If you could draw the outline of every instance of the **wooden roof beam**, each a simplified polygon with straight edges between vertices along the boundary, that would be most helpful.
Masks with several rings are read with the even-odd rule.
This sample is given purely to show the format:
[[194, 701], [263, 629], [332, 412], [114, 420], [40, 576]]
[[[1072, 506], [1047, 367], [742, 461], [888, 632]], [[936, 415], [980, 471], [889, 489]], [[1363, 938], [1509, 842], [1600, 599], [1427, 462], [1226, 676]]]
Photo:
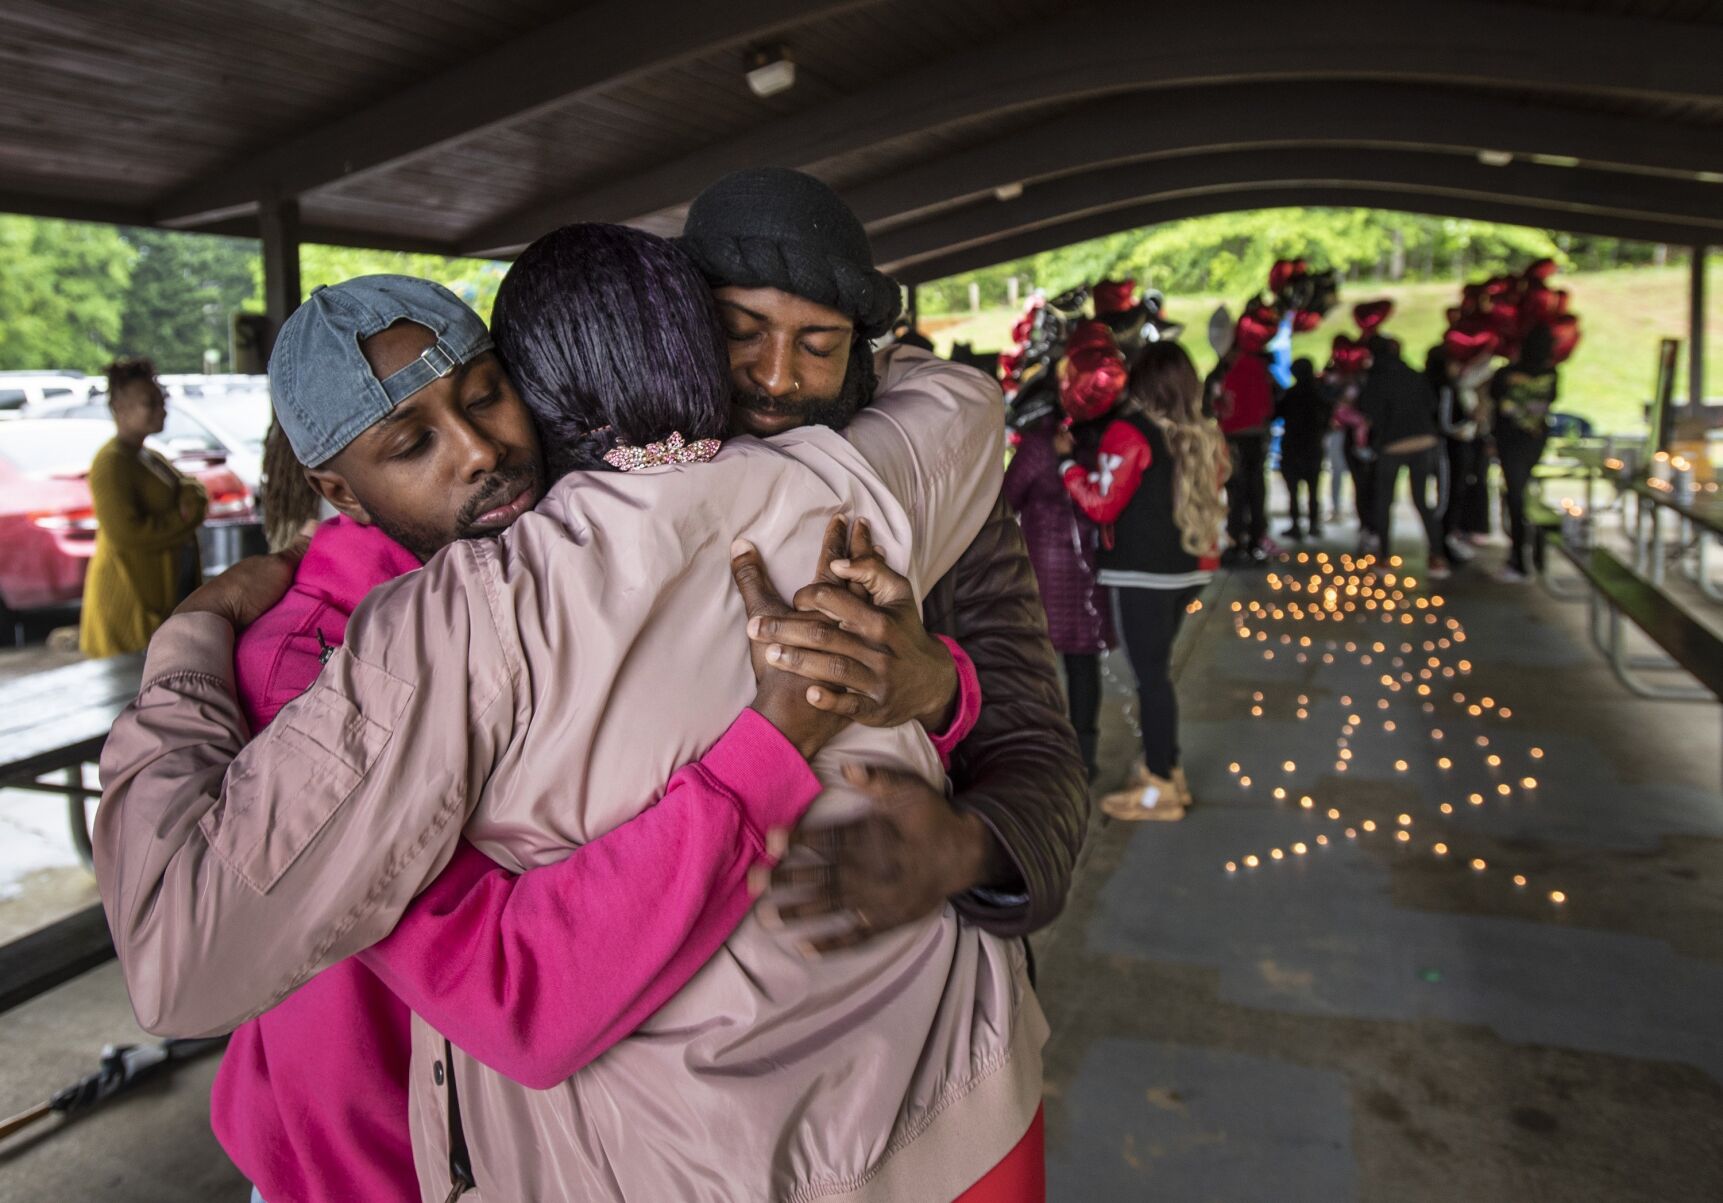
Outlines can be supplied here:
[[[1723, 96], [1723, 29], [1470, 0], [1445, 0], [1439, 20], [1418, 0], [1382, 0], [1339, 32], [1331, 22], [1313, 21], [1304, 9], [1266, 0], [1158, 9], [1152, 21], [1122, 21], [1111, 3], [1070, 10], [838, 100], [818, 105], [624, 179], [529, 206], [480, 229], [461, 241], [470, 254], [516, 250], [547, 230], [574, 220], [631, 221], [686, 202], [706, 184], [733, 168], [763, 164], [804, 166], [914, 133], [999, 112], [1153, 86], [1167, 88], [1250, 80], [1260, 84], [1263, 112], [1288, 101], [1292, 90], [1270, 91], [1270, 85], [1351, 78], [1499, 88], [1505, 80], [1529, 88], [1715, 99]], [[1677, 29], [1682, 54], [1668, 53]]]
[[539, 30], [432, 76], [377, 103], [295, 137], [248, 160], [227, 165], [153, 207], [160, 225], [196, 225], [253, 210], [259, 196], [271, 192], [290, 197], [396, 163], [425, 151], [537, 113], [585, 93], [733, 46], [739, 49], [754, 40], [878, 0], [740, 0], [720, 5], [694, 0], [662, 0], [648, 9], [634, 0], [599, 0]]
[[1694, 231], [1661, 223], [1556, 212], [1502, 198], [1479, 198], [1408, 191], [1388, 184], [1311, 184], [1222, 186], [1084, 216], [909, 264], [883, 263], [883, 267], [906, 285], [914, 285], [1023, 258], [1045, 251], [1128, 230], [1196, 216], [1297, 206], [1363, 207], [1486, 221], [1494, 221], [1608, 237], [1621, 237], [1680, 245], [1692, 241]]
[[1463, 194], [1484, 198], [1499, 196], [1553, 215], [1570, 214], [1650, 222], [1723, 236], [1723, 185], [1515, 162], [1503, 167], [1488, 167], [1464, 155], [1353, 148], [1252, 150], [1189, 155], [1124, 165], [1059, 178], [1027, 188], [1009, 202], [986, 199], [895, 230], [872, 240], [877, 261], [903, 265], [1094, 213], [1191, 192], [1252, 186], [1354, 184], [1397, 188], [1406, 193]]
[[1678, 126], [1432, 86], [1396, 87], [1358, 81], [1311, 84], [1292, 89], [1265, 109], [1261, 87], [1251, 85], [1141, 92], [1108, 98], [844, 192], [845, 198], [869, 227], [901, 223], [927, 211], [1000, 188], [1108, 165], [1203, 151], [1279, 145], [1351, 145], [1467, 151], [1500, 150], [1518, 155], [1580, 160], [1589, 166], [1694, 175], [1723, 171], [1723, 129]]

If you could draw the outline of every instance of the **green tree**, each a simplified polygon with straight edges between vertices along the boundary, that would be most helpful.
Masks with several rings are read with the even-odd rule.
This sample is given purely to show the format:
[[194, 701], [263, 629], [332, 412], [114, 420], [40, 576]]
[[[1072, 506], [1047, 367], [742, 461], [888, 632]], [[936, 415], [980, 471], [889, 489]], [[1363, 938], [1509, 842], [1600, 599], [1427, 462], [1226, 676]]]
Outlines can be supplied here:
[[122, 327], [125, 299], [136, 252], [113, 226], [0, 215], [0, 369], [69, 369], [95, 372], [111, 357]]
[[[474, 308], [488, 324], [495, 296], [509, 264], [487, 260], [453, 258], [424, 254], [308, 244], [301, 247], [301, 283], [307, 295], [316, 286], [334, 284], [359, 276], [373, 274], [399, 274], [427, 278], [442, 284]], [[253, 270], [254, 288], [245, 306], [257, 312], [262, 310], [262, 266], [259, 260]]]
[[121, 353], [150, 356], [162, 372], [192, 373], [204, 371], [204, 351], [213, 350], [226, 362], [230, 313], [242, 307], [253, 290], [259, 244], [252, 240], [128, 227], [120, 232], [136, 252], [118, 345]]
[[[1170, 294], [1218, 294], [1242, 300], [1263, 288], [1274, 260], [1301, 256], [1317, 268], [1335, 268], [1347, 282], [1366, 283], [1478, 277], [1519, 268], [1532, 259], [1548, 256], [1570, 265], [1567, 248], [1574, 240], [1542, 230], [1379, 210], [1319, 208], [1277, 209], [1203, 216], [1114, 234], [922, 286], [917, 295], [924, 313], [952, 312], [967, 307], [969, 284], [979, 284], [984, 304], [1003, 304], [1007, 279], [1016, 276], [1023, 288], [1040, 288], [1052, 293], [1107, 277], [1129, 277]], [[1585, 246], [1592, 258], [1619, 252], [1617, 248]]]

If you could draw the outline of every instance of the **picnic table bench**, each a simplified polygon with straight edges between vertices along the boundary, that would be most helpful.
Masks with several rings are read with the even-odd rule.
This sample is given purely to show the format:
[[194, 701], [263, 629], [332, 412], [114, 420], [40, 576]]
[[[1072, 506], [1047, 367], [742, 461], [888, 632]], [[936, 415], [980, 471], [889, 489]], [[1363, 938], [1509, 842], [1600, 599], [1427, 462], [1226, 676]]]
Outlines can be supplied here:
[[[0, 787], [65, 796], [72, 840], [86, 866], [91, 856], [88, 805], [100, 792], [83, 786], [82, 765], [97, 758], [113, 721], [138, 692], [143, 666], [142, 653], [52, 669], [0, 685]], [[112, 958], [114, 951], [102, 907], [98, 903], [0, 947], [0, 1014]], [[44, 780], [56, 771], [66, 773], [66, 781]]]
[[[138, 653], [66, 666], [0, 684], [0, 787], [56, 794], [66, 798], [74, 843], [85, 863], [89, 864], [90, 844], [86, 803], [100, 793], [82, 785], [81, 766], [96, 759], [115, 718], [138, 695], [144, 654]], [[65, 772], [68, 780], [61, 782], [43, 780], [48, 773]]]
[[1635, 568], [1649, 573], [1652, 582], [1662, 584], [1668, 562], [1663, 547], [1663, 516], [1666, 512], [1675, 516], [1677, 523], [1677, 547], [1684, 561], [1689, 546], [1694, 553], [1694, 565], [1687, 573], [1706, 597], [1714, 601], [1723, 601], [1723, 591], [1711, 579], [1709, 554], [1713, 543], [1723, 541], [1723, 492], [1697, 492], [1690, 500], [1680, 500], [1668, 485], [1639, 480], [1628, 486], [1628, 493], [1635, 498], [1636, 506], [1632, 531], [1635, 550]]

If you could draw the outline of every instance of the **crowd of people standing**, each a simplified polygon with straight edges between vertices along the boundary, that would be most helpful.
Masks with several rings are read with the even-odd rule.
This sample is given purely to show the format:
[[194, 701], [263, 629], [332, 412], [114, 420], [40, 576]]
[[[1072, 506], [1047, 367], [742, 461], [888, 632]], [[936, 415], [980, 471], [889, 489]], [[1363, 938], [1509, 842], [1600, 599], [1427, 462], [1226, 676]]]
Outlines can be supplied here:
[[[1299, 543], [1339, 521], [1344, 480], [1350, 478], [1359, 555], [1392, 555], [1394, 506], [1404, 478], [1427, 548], [1429, 578], [1445, 580], [1490, 534], [1490, 454], [1501, 462], [1509, 548], [1499, 579], [1526, 579], [1526, 487], [1543, 449], [1558, 382], [1548, 329], [1533, 325], [1505, 367], [1492, 358], [1500, 340], [1463, 327], [1451, 330], [1416, 369], [1382, 327], [1393, 311], [1385, 300], [1356, 307], [1361, 338], [1337, 337], [1333, 357], [1320, 374], [1308, 357], [1291, 361], [1287, 388], [1276, 382], [1269, 351], [1281, 319], [1266, 305], [1247, 308], [1205, 382], [1177, 342], [1152, 340], [1127, 350], [1101, 321], [1079, 321], [1068, 333], [1054, 391], [1047, 378], [1028, 372], [1013, 404], [1017, 449], [1006, 476], [1006, 496], [1020, 512], [1055, 645], [1064, 657], [1070, 714], [1092, 777], [1096, 771], [1102, 652], [1121, 642], [1136, 680], [1143, 751], [1124, 788], [1101, 799], [1105, 814], [1127, 820], [1180, 818], [1194, 801], [1179, 756], [1176, 696], [1171, 679], [1171, 649], [1185, 614], [1217, 566], [1264, 563], [1280, 549], [1269, 537], [1268, 468], [1275, 421], [1280, 423], [1278, 453], [1291, 515], [1282, 537]], [[1323, 515], [1323, 471], [1330, 474], [1328, 514]], [[1096, 288], [1097, 302], [1121, 286], [1107, 281]]]

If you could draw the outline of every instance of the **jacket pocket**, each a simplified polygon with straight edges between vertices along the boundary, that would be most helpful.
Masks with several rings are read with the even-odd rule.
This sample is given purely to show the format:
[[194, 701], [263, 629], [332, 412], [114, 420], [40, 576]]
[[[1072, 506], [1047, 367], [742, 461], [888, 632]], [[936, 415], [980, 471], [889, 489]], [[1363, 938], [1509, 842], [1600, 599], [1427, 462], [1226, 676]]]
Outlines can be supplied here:
[[280, 712], [264, 739], [235, 762], [228, 774], [225, 805], [207, 813], [199, 823], [212, 850], [259, 894], [270, 891], [352, 795], [380, 759], [414, 688], [383, 670], [342, 655], [339, 673], [352, 693], [365, 699], [363, 710], [346, 695], [320, 683]]

